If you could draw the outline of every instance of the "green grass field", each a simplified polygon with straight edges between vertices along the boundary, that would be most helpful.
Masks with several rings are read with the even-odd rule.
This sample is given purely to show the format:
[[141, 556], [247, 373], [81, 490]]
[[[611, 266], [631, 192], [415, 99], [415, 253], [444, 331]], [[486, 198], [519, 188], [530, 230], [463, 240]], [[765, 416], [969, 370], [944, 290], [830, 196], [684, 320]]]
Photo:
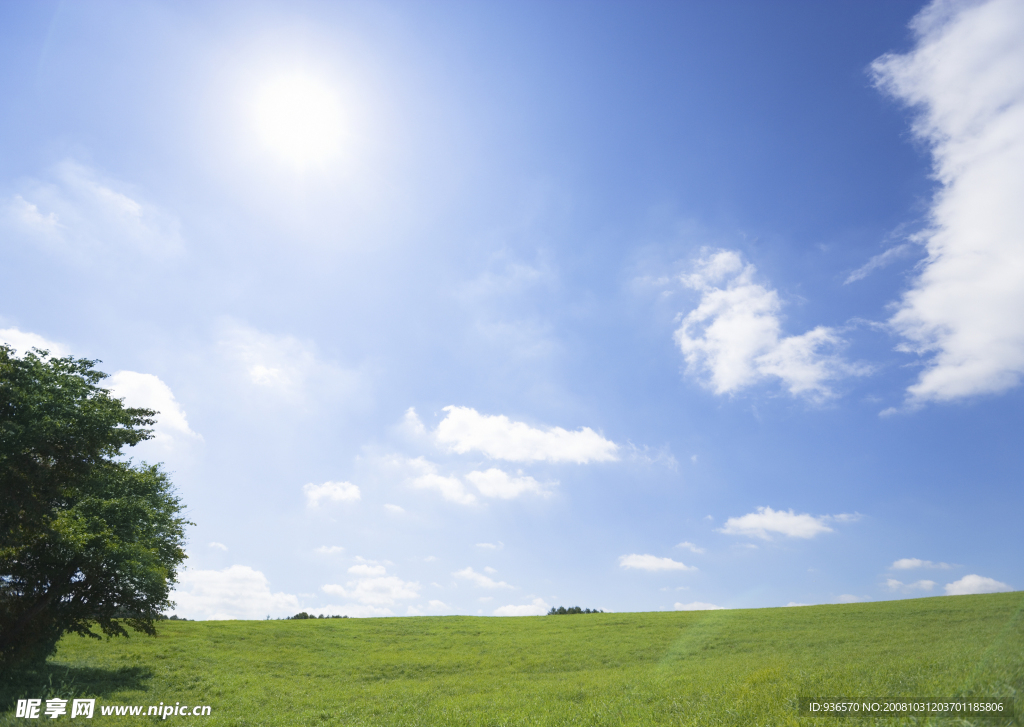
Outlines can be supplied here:
[[[1024, 592], [1010, 593], [810, 607], [720, 611], [604, 614], [518, 618], [440, 617], [243, 622], [161, 622], [158, 638], [140, 637], [103, 642], [68, 636], [52, 661], [45, 685], [17, 687], [19, 697], [96, 696], [98, 705], [210, 704], [211, 717], [168, 716], [167, 723], [217, 725], [479, 725], [700, 725], [1023, 724], [1006, 714], [995, 719], [838, 717], [799, 715], [797, 697], [1010, 699], [1024, 716]], [[102, 717], [98, 710], [90, 724], [156, 722], [156, 717]], [[14, 724], [40, 723], [15, 718], [9, 699], [0, 722]]]

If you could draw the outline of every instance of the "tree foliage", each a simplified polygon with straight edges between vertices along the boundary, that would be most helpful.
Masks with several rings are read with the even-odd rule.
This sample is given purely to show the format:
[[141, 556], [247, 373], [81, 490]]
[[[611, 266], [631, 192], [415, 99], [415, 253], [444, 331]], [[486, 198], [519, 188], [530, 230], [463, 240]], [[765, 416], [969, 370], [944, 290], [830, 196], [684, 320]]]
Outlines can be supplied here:
[[126, 407], [98, 384], [107, 376], [95, 369], [96, 360], [51, 357], [43, 350], [16, 357], [11, 347], [0, 345], [0, 544], [0, 671], [37, 665], [52, 654], [60, 637], [67, 631], [98, 638], [94, 626], [109, 637], [129, 634], [124, 627], [155, 635], [154, 623], [171, 604], [168, 595], [185, 556], [183, 507], [165, 473], [158, 466], [136, 465], [120, 456], [122, 449], [150, 438], [155, 411]]
[[556, 608], [552, 607], [546, 615], [567, 615], [580, 614], [603, 613], [603, 611], [596, 609], [582, 609], [581, 607], [575, 606], [567, 608], [562, 606]]

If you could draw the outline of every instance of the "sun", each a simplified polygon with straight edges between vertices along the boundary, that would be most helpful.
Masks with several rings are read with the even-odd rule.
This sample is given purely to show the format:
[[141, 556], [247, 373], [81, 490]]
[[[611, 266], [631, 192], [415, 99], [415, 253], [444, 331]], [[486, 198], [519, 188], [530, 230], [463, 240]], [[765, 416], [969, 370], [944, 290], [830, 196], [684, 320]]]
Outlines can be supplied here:
[[256, 101], [256, 124], [260, 138], [269, 149], [290, 163], [303, 167], [324, 163], [339, 152], [344, 131], [341, 105], [336, 93], [330, 87], [311, 77], [300, 75], [275, 77], [261, 88]]

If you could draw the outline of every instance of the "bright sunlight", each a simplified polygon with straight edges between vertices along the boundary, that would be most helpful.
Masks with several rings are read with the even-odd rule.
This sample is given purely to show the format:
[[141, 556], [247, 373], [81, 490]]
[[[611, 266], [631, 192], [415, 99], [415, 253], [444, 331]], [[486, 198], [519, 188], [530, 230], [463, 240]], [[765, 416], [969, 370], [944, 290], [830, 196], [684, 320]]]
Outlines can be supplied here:
[[305, 76], [282, 76], [271, 81], [262, 88], [257, 100], [256, 109], [257, 129], [264, 143], [275, 153], [297, 166], [314, 165], [328, 160], [338, 152], [343, 132], [341, 106], [334, 91], [318, 81]]

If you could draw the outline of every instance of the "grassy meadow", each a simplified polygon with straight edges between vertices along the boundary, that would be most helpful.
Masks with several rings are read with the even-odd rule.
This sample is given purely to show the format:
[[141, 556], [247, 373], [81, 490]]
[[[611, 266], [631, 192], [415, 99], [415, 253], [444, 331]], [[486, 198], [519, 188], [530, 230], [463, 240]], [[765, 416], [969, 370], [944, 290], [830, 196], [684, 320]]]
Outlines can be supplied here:
[[15, 717], [9, 697], [97, 697], [97, 710], [91, 724], [124, 724], [157, 721], [154, 717], [100, 716], [99, 704], [158, 704], [159, 702], [212, 705], [211, 717], [169, 716], [166, 723], [216, 725], [814, 725], [836, 724], [1024, 724], [1011, 716], [998, 719], [906, 717], [902, 719], [800, 715], [796, 710], [797, 697], [1015, 699], [1016, 712], [1024, 716], [1024, 592], [742, 611], [611, 613], [527, 618], [457, 617], [160, 623], [158, 636], [103, 642], [66, 636], [51, 663], [45, 683], [8, 694], [0, 724], [30, 724]]

